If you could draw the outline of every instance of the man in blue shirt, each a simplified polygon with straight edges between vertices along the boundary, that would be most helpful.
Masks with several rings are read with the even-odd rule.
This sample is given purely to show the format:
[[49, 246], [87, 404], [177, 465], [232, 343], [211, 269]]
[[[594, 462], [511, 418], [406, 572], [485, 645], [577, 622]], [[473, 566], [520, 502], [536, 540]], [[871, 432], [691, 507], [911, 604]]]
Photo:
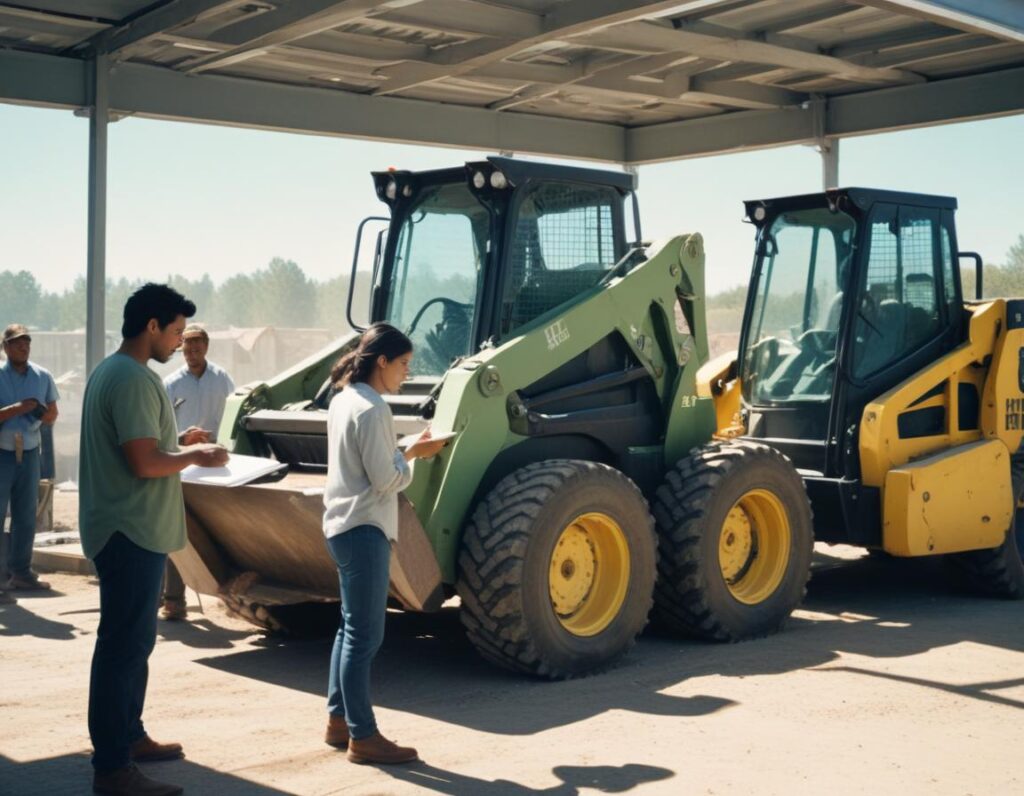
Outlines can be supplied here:
[[[182, 347], [185, 365], [164, 378], [164, 385], [173, 407], [179, 433], [179, 444], [216, 443], [218, 430], [223, 414], [227, 397], [234, 392], [235, 386], [227, 372], [207, 359], [209, 337], [204, 327], [197, 323], [191, 323], [184, 329]], [[186, 619], [185, 586], [174, 564], [168, 558], [161, 616], [168, 621]]]
[[31, 339], [28, 328], [20, 324], [11, 324], [3, 331], [3, 348], [7, 359], [0, 368], [0, 524], [10, 506], [11, 515], [11, 536], [8, 559], [0, 574], [0, 602], [11, 601], [2, 588], [18, 590], [47, 590], [50, 585], [42, 580], [30, 569], [35, 530], [40, 474], [40, 429], [42, 424], [52, 425], [56, 421], [58, 393], [53, 378], [47, 370], [29, 361]]

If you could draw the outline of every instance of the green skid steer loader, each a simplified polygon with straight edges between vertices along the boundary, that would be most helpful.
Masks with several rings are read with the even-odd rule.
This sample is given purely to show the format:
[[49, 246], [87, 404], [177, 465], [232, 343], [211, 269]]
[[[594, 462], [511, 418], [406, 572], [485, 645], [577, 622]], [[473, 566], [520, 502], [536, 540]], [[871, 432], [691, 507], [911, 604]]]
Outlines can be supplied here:
[[[716, 427], [714, 399], [697, 395], [697, 368], [707, 360], [702, 238], [696, 233], [642, 244], [633, 175], [494, 157], [461, 167], [421, 172], [391, 171], [373, 174], [377, 194], [390, 210], [387, 226], [377, 237], [368, 318], [402, 327], [415, 343], [413, 374], [400, 395], [387, 396], [402, 435], [430, 426], [436, 432], [459, 432], [453, 442], [432, 460], [419, 460], [401, 506], [401, 533], [392, 558], [392, 598], [407, 610], [432, 611], [457, 592], [468, 637], [485, 658], [509, 669], [556, 679], [606, 668], [627, 651], [648, 621], [658, 569], [658, 543], [648, 499], [691, 449], [708, 441]], [[273, 456], [290, 467], [279, 482], [231, 488], [185, 483], [190, 545], [173, 557], [190, 588], [221, 597], [232, 609], [265, 628], [285, 627], [295, 604], [337, 599], [337, 575], [320, 533], [331, 366], [357, 339], [355, 333], [266, 383], [247, 384], [231, 398], [218, 436], [236, 453]], [[363, 224], [359, 236], [373, 242], [372, 227]], [[354, 323], [351, 284], [348, 319]]]

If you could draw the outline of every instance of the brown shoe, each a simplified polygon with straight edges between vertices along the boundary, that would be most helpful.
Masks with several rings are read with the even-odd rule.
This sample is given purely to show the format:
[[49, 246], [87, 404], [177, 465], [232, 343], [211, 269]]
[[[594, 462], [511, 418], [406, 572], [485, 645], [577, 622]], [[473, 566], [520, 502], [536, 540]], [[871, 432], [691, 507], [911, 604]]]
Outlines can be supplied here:
[[353, 738], [349, 740], [347, 757], [350, 762], [361, 764], [396, 764], [414, 761], [419, 758], [416, 749], [409, 747], [402, 747], [384, 738], [379, 732], [365, 738], [359, 739]]
[[12, 590], [39, 591], [51, 590], [50, 583], [40, 580], [37, 574], [33, 572], [30, 572], [22, 575], [16, 574], [12, 574], [5, 588]]
[[169, 621], [177, 621], [186, 619], [187, 615], [186, 605], [184, 600], [172, 599], [164, 599], [160, 614], [163, 619]]
[[114, 771], [102, 774], [98, 772], [94, 774], [93, 792], [110, 796], [176, 796], [183, 793], [183, 787], [153, 780], [143, 775], [133, 763]]
[[133, 762], [148, 762], [177, 759], [184, 757], [182, 744], [176, 743], [160, 744], [147, 735], [130, 744], [130, 756]]
[[333, 714], [329, 714], [329, 719], [325, 735], [325, 743], [336, 748], [344, 749], [348, 746], [350, 738], [349, 730], [346, 722], [344, 716], [338, 716]]

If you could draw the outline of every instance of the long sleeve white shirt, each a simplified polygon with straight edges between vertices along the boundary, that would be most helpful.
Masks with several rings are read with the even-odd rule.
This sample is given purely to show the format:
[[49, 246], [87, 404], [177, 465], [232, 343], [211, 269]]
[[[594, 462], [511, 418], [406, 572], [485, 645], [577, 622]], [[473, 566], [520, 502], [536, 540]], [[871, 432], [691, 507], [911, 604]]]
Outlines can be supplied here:
[[390, 408], [379, 394], [366, 383], [356, 383], [345, 387], [331, 402], [328, 413], [328, 470], [324, 498], [325, 509], [323, 523], [324, 535], [329, 538], [361, 525], [372, 525], [381, 529], [390, 540], [395, 541], [398, 536], [398, 495], [412, 480], [411, 468], [397, 447], [397, 437]]

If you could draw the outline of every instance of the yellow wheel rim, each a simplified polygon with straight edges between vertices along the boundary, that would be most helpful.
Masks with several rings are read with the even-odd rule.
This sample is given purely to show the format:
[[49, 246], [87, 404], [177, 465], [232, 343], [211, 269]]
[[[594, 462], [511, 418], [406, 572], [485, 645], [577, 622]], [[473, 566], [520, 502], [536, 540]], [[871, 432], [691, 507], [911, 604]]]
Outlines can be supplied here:
[[629, 548], [621, 527], [609, 515], [594, 512], [581, 515], [568, 524], [559, 536], [552, 553], [549, 570], [549, 589], [552, 606], [562, 627], [574, 635], [582, 637], [594, 636], [609, 626], [618, 614], [625, 600], [630, 576]]
[[790, 553], [791, 531], [788, 516], [781, 501], [774, 493], [761, 489], [755, 489], [746, 493], [732, 506], [722, 524], [719, 539], [719, 562], [722, 576], [732, 596], [741, 603], [752, 605], [759, 604], [772, 595], [783, 581]]

